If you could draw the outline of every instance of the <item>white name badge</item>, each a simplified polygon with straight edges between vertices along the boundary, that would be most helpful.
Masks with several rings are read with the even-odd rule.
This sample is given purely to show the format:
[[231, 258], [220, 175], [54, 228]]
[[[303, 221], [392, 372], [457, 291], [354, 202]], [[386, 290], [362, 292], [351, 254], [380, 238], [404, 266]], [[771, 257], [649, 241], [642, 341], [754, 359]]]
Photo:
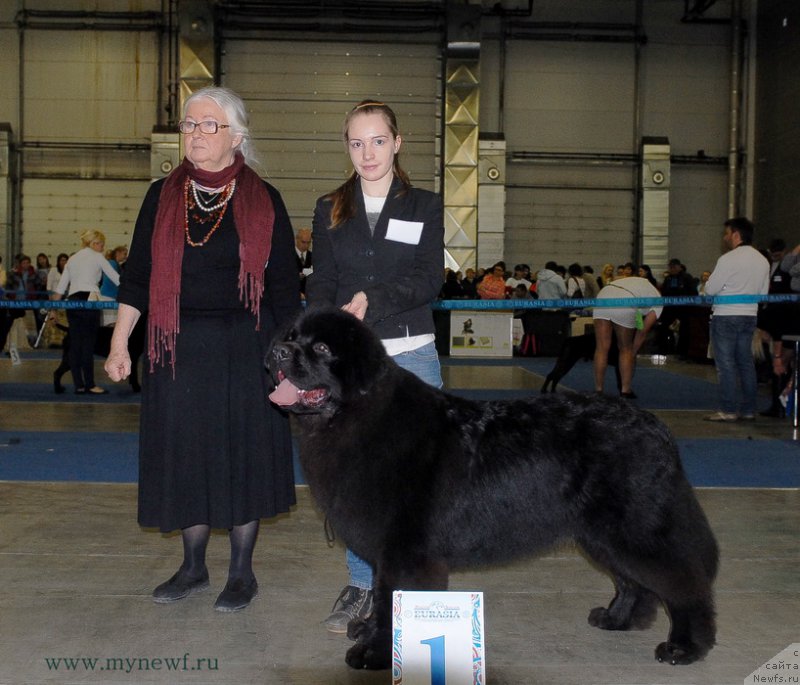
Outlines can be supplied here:
[[393, 596], [393, 648], [392, 685], [485, 685], [483, 598], [483, 592], [442, 592], [394, 591]]
[[385, 239], [407, 244], [418, 245], [420, 240], [424, 222], [407, 221], [390, 218]]

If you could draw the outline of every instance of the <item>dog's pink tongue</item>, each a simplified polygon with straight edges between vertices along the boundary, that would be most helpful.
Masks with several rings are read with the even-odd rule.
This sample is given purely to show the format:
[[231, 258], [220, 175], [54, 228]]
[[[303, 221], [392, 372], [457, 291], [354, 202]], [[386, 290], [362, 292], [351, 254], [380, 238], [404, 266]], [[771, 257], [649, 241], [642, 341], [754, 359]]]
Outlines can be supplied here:
[[297, 387], [291, 383], [288, 379], [284, 379], [269, 396], [269, 399], [274, 403], [280, 406], [291, 406], [299, 401], [298, 395], [299, 391]]

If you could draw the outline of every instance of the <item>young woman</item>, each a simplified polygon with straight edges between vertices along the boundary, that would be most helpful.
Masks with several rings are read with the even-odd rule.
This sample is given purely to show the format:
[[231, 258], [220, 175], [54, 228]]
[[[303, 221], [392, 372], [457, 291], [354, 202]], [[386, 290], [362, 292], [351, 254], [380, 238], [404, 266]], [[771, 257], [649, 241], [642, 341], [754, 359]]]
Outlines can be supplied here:
[[[398, 154], [402, 144], [394, 111], [384, 103], [366, 100], [355, 106], [347, 115], [343, 129], [344, 142], [353, 166], [353, 172], [344, 184], [317, 201], [313, 222], [314, 272], [308, 279], [306, 293], [309, 306], [330, 305], [338, 306], [360, 318], [381, 337], [388, 352], [397, 363], [430, 384], [440, 388], [442, 384], [439, 362], [434, 343], [434, 324], [430, 304], [440, 292], [444, 262], [442, 200], [437, 194], [412, 187], [408, 177], [400, 166]], [[369, 616], [372, 604], [372, 568], [348, 550], [349, 583], [342, 591], [324, 625], [332, 632], [345, 632], [351, 619]]]

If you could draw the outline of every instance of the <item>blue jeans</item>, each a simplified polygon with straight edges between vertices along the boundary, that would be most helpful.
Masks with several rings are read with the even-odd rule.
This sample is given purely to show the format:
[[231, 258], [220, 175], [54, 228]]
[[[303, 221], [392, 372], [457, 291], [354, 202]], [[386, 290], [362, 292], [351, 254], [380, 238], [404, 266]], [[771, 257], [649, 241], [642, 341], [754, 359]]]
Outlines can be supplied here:
[[[400, 367], [406, 369], [431, 386], [438, 388], [443, 386], [440, 364], [434, 343], [429, 343], [417, 349], [407, 352], [400, 353], [392, 358]], [[373, 571], [371, 566], [365, 561], [348, 549], [346, 553], [346, 560], [350, 577], [349, 584], [362, 589], [371, 589], [373, 584]]]
[[756, 326], [756, 316], [725, 316], [713, 315], [711, 321], [711, 339], [719, 384], [720, 410], [726, 413], [738, 413], [743, 416], [754, 416], [756, 412], [757, 394], [757, 376], [752, 353], [752, 341]]

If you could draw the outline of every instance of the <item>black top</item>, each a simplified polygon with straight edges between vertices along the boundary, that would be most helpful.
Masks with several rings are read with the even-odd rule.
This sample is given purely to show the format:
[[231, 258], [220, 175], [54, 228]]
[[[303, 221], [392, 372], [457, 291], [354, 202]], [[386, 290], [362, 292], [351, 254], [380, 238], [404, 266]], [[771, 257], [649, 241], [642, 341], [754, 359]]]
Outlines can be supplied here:
[[[246, 304], [239, 298], [238, 277], [240, 265], [238, 235], [235, 230], [233, 206], [229, 206], [218, 229], [206, 245], [197, 248], [185, 245], [183, 254], [180, 305], [181, 310], [213, 310], [242, 309]], [[265, 273], [265, 290], [262, 299], [262, 324], [280, 322], [294, 315], [298, 307], [299, 276], [295, 268], [293, 231], [289, 217], [281, 196], [275, 188], [265, 183], [273, 203], [275, 216], [270, 257]], [[150, 276], [152, 263], [151, 244], [159, 198], [163, 183], [163, 178], [150, 186], [137, 219], [126, 266], [122, 273], [117, 302], [128, 304], [143, 313], [148, 309]], [[210, 225], [199, 226], [192, 224], [189, 229], [192, 240], [198, 243], [209, 232]], [[240, 199], [235, 194], [232, 203]]]
[[353, 218], [331, 229], [331, 202], [322, 198], [317, 201], [313, 222], [314, 272], [308, 278], [306, 294], [309, 305], [327, 304], [339, 307], [349, 302], [356, 292], [363, 291], [368, 297], [368, 306], [365, 321], [382, 339], [388, 339], [434, 333], [433, 317], [429, 306], [441, 289], [444, 264], [444, 245], [443, 207], [441, 197], [429, 191], [413, 188], [398, 197], [401, 183], [395, 178], [373, 233], [369, 229], [361, 184], [356, 185], [357, 212]]

